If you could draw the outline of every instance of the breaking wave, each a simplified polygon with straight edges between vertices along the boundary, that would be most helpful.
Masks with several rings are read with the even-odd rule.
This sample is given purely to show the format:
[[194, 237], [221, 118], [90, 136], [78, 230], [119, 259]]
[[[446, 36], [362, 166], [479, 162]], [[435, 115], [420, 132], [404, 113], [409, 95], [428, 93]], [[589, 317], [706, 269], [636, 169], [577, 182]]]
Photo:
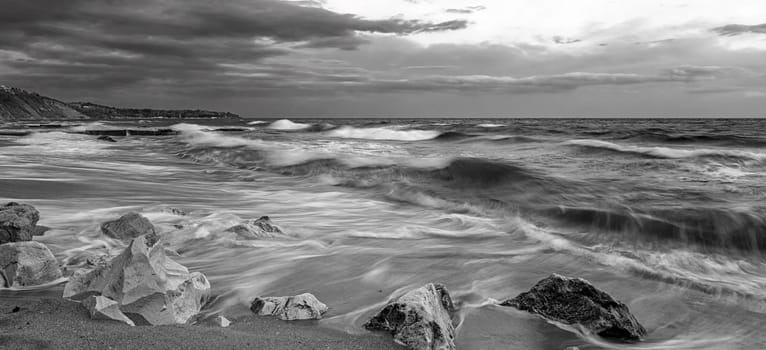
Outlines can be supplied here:
[[440, 136], [441, 132], [432, 130], [398, 130], [387, 128], [356, 128], [349, 126], [344, 126], [330, 131], [326, 134], [332, 137], [360, 139], [381, 140], [417, 141], [434, 139]]
[[578, 146], [588, 149], [615, 152], [627, 154], [632, 154], [646, 157], [666, 159], [695, 158], [724, 158], [744, 160], [756, 160], [758, 161], [766, 159], [766, 154], [739, 150], [717, 149], [681, 149], [657, 146], [653, 147], [617, 144], [606, 141], [585, 139], [587, 140], [573, 140], [565, 142], [564, 145]]

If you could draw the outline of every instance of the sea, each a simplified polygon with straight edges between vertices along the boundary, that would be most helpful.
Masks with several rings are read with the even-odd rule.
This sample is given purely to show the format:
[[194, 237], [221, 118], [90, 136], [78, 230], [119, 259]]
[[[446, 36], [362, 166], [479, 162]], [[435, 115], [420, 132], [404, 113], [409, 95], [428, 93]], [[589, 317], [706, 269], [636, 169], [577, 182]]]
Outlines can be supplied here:
[[[752, 119], [458, 119], [331, 118], [315, 119], [106, 121], [48, 129], [6, 126], [29, 131], [0, 135], [0, 200], [33, 204], [41, 213], [41, 224], [52, 228], [38, 240], [48, 245], [70, 274], [90, 256], [118, 252], [126, 245], [102, 236], [98, 225], [128, 212], [140, 212], [154, 223], [168, 248], [178, 253], [174, 260], [209, 277], [215, 297], [205, 313], [246, 316], [253, 297], [312, 293], [331, 308], [322, 320], [311, 324], [365, 335], [362, 325], [390, 299], [430, 282], [444, 283], [459, 309], [454, 316], [458, 349], [668, 349], [765, 349], [766, 341], [766, 121]], [[552, 273], [583, 278], [626, 304], [648, 331], [645, 341], [633, 344], [612, 343], [574, 327], [550, 322], [531, 314], [496, 304], [525, 291]], [[284, 238], [248, 240], [229, 234], [226, 228], [266, 215], [287, 234]], [[117, 142], [103, 142], [85, 131], [172, 128], [170, 135], [114, 137]], [[32, 295], [61, 296], [61, 283], [18, 291]]]

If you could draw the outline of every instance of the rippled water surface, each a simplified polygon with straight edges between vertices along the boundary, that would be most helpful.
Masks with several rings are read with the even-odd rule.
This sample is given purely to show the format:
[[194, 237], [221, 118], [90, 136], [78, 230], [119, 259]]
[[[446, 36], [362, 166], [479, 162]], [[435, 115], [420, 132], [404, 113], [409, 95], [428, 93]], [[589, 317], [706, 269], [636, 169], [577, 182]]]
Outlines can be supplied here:
[[[41, 210], [41, 224], [54, 228], [41, 239], [71, 271], [90, 255], [119, 251], [123, 245], [100, 235], [99, 224], [130, 211], [139, 211], [155, 223], [169, 247], [180, 253], [179, 262], [208, 276], [218, 297], [209, 312], [245, 313], [253, 296], [311, 292], [331, 307], [322, 325], [362, 334], [361, 325], [390, 298], [427, 282], [444, 282], [459, 305], [458, 347], [462, 349], [561, 349], [572, 345], [585, 349], [766, 349], [766, 261], [766, 212], [765, 208], [766, 138], [763, 121], [745, 120], [328, 120], [259, 121], [229, 125], [164, 123], [179, 133], [175, 136], [117, 137], [118, 143], [107, 143], [77, 132], [127, 127], [114, 123], [99, 123], [20, 136], [0, 136], [0, 199], [28, 202]], [[553, 272], [587, 279], [627, 304], [650, 333], [641, 344], [613, 344], [495, 303], [523, 292]], [[291, 237], [272, 240], [241, 240], [223, 231], [229, 227], [266, 214]], [[174, 215], [169, 208], [183, 209], [188, 215]], [[45, 293], [60, 294], [60, 286], [49, 288]]]

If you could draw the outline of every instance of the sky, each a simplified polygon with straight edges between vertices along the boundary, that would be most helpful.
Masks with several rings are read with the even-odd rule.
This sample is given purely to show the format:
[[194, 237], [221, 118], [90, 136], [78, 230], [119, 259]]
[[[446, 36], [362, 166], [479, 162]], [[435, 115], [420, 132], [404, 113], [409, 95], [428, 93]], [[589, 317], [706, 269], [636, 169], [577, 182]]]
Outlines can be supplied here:
[[34, 91], [65, 101], [86, 101], [125, 107], [170, 108], [195, 108], [228, 111], [251, 117], [528, 117], [766, 116], [766, 14], [761, 0], [307, 0], [296, 1], [278, 0], [4, 0], [0, 14], [0, 83]]

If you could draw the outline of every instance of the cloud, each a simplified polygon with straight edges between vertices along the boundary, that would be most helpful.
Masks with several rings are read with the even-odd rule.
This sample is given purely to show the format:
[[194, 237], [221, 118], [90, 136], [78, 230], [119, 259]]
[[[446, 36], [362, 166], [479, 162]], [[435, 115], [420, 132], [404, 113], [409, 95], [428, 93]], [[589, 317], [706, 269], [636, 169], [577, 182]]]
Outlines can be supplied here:
[[747, 33], [766, 34], [766, 23], [762, 24], [756, 25], [750, 25], [732, 24], [714, 28], [713, 30], [720, 35], [725, 36], [734, 36], [743, 34]]
[[452, 8], [445, 10], [446, 13], [455, 14], [470, 14], [481, 11], [485, 10], [487, 8], [484, 6], [467, 6], [469, 7], [459, 8]]

